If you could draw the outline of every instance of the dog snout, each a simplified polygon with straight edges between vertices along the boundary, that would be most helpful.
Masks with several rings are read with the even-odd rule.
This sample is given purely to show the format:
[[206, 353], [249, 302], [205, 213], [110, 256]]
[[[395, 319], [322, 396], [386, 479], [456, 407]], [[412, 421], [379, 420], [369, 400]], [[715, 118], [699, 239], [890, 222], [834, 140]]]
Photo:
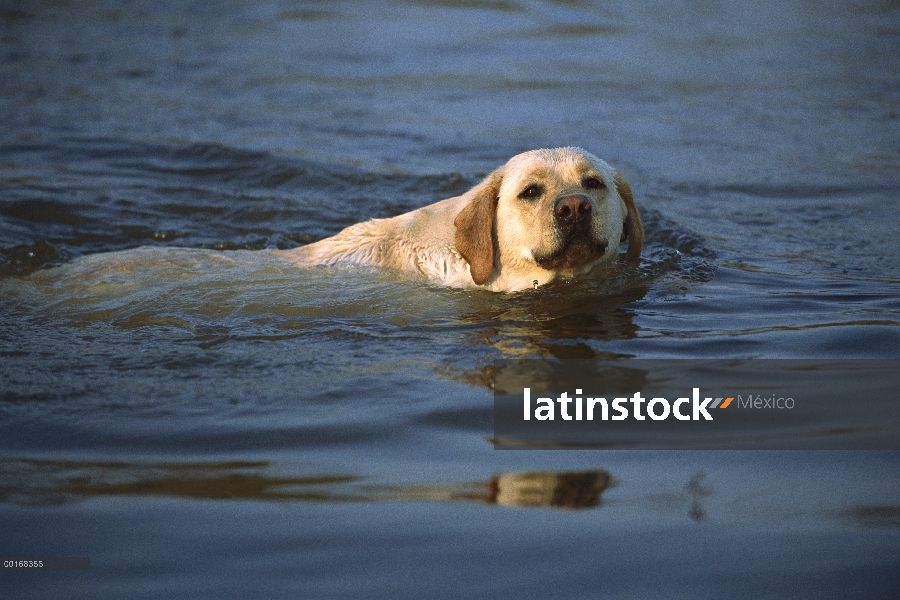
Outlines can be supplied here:
[[556, 219], [560, 224], [567, 225], [578, 223], [590, 215], [592, 209], [590, 201], [587, 197], [580, 195], [574, 195], [560, 198], [556, 201], [554, 207], [554, 214]]

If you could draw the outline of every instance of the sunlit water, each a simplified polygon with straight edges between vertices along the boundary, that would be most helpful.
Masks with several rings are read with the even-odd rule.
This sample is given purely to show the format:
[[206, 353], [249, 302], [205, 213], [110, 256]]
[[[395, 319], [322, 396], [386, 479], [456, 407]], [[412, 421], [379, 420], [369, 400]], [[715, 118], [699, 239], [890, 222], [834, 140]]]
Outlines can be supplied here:
[[[896, 453], [499, 451], [492, 450], [491, 366], [500, 358], [897, 358], [900, 354], [899, 237], [900, 11], [894, 3], [743, 3], [393, 2], [299, 4], [273, 1], [193, 6], [44, 3], [0, 8], [0, 543], [0, 555], [90, 556], [90, 572], [6, 573], [16, 597], [264, 597], [649, 597], [896, 597], [900, 559], [900, 462]], [[649, 233], [638, 269], [615, 265], [588, 278], [510, 294], [444, 289], [396, 273], [344, 265], [297, 270], [270, 252], [322, 238], [363, 219], [395, 215], [462, 192], [520, 150], [579, 144], [621, 169], [633, 187]]]

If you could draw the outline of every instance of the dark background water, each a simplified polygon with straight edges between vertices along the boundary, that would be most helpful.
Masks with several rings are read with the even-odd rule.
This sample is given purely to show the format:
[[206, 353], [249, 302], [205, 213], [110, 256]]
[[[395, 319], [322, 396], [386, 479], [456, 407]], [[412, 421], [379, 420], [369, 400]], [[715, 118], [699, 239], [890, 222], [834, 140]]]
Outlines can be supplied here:
[[[897, 216], [900, 205], [900, 6], [895, 2], [421, 2], [0, 2], [0, 555], [91, 557], [89, 572], [0, 572], [4, 597], [597, 597], [896, 597], [900, 588], [900, 457], [894, 452], [493, 451], [491, 365], [499, 358], [898, 358], [900, 350]], [[363, 219], [398, 214], [461, 192], [518, 151], [560, 145], [580, 145], [624, 172], [645, 215], [649, 240], [639, 269], [510, 295], [446, 290], [352, 266], [293, 271], [258, 251], [306, 244]]]

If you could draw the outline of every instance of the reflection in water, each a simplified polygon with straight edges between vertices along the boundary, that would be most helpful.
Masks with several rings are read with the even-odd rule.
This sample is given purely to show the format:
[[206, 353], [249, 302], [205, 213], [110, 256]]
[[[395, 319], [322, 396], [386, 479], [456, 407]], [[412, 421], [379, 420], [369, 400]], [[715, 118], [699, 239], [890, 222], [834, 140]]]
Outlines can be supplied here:
[[[603, 494], [615, 484], [606, 470], [498, 472], [486, 481], [454, 482], [426, 484], [369, 484], [362, 477], [345, 474], [312, 474], [299, 476], [279, 472], [278, 464], [262, 461], [237, 461], [198, 463], [151, 463], [101, 462], [0, 458], [0, 504], [37, 507], [63, 505], [93, 498], [132, 496], [177, 498], [183, 500], [226, 500], [243, 502], [303, 503], [441, 502], [478, 504], [510, 507], [576, 510], [607, 506], [610, 518], [642, 519], [661, 514], [697, 522], [735, 518], [722, 514], [724, 505], [739, 506], [739, 520], [750, 516], [768, 521], [801, 516], [795, 510], [783, 513], [784, 498], [779, 494], [751, 509], [745, 502], [759, 494], [760, 490], [740, 487], [735, 497], [722, 496], [723, 489], [713, 490], [704, 471], [695, 472], [683, 486], [669, 480], [660, 488], [653, 482], [632, 481], [626, 486], [643, 488], [636, 494], [622, 489], [615, 499], [604, 501]], [[804, 516], [832, 521], [860, 529], [900, 529], [900, 507], [890, 504], [851, 504], [845, 509], [810, 509]], [[715, 495], [721, 498], [716, 506], [707, 506]]]
[[647, 293], [647, 286], [636, 279], [636, 274], [620, 271], [616, 274], [612, 267], [605, 276], [609, 279], [569, 283], [556, 282], [534, 291], [527, 291], [511, 303], [505, 298], [493, 304], [490, 309], [468, 314], [463, 318], [466, 322], [483, 324], [482, 328], [476, 332], [478, 344], [486, 344], [499, 351], [499, 355], [505, 357], [551, 357], [563, 359], [614, 358], [619, 356], [596, 349], [591, 343], [634, 338], [639, 328], [633, 323], [632, 312], [621, 307], [626, 304], [640, 300]]
[[430, 501], [471, 502], [517, 507], [580, 509], [599, 506], [602, 492], [610, 485], [610, 475], [604, 471], [498, 473], [485, 482], [426, 484], [365, 485], [358, 476], [330, 475], [295, 477], [270, 473], [273, 465], [265, 462], [177, 463], [114, 463], [7, 459], [0, 466], [0, 502], [31, 506], [59, 505], [87, 498], [110, 496], [164, 496], [188, 499], [262, 501], [273, 502], [351, 502]]
[[[463, 369], [456, 366], [443, 365], [437, 369], [442, 375], [454, 380], [493, 389], [494, 384], [493, 360], [499, 358], [620, 359], [628, 356], [599, 350], [599, 344], [613, 340], [630, 339], [638, 335], [638, 327], [633, 321], [633, 312], [621, 306], [639, 300], [646, 294], [647, 287], [639, 283], [612, 295], [597, 291], [593, 281], [583, 284], [551, 284], [537, 291], [527, 291], [517, 297], [499, 299], [492, 302], [490, 307], [462, 316], [463, 323], [475, 328], [465, 335], [464, 342], [473, 347], [474, 366]], [[485, 365], [478, 360], [491, 362]]]
[[508, 473], [494, 476], [491, 481], [491, 490], [490, 501], [499, 505], [512, 506], [570, 508], [586, 508], [599, 506], [601, 493], [610, 485], [610, 476], [604, 471], [584, 471], [563, 473], [541, 472]]
[[711, 489], [702, 483], [706, 476], [704, 472], [697, 472], [689, 481], [686, 485], [685, 489], [691, 497], [691, 505], [688, 513], [691, 519], [699, 522], [706, 519], [706, 514], [702, 505], [702, 500], [713, 493]]
[[[614, 485], [611, 475], [606, 470], [498, 472], [485, 481], [434, 483], [373, 484], [356, 475], [334, 473], [298, 475], [280, 472], [277, 464], [263, 461], [232, 461], [193, 463], [169, 462], [102, 462], [0, 458], [0, 504], [35, 507], [57, 506], [103, 497], [166, 497], [184, 500], [225, 500], [241, 502], [303, 503], [437, 502], [468, 503], [509, 507], [575, 510], [607, 506], [610, 518], [646, 518], [662, 514], [697, 522], [721, 520], [723, 505], [706, 506], [724, 490], [713, 490], [704, 471], [695, 472], [684, 485], [665, 481], [660, 489], [653, 482], [630, 481], [627, 487], [643, 488], [636, 495], [616, 485], [621, 491], [614, 500], [604, 500], [603, 494]], [[812, 510], [807, 516], [831, 520], [860, 529], [900, 529], [900, 507], [889, 504], [857, 504], [844, 509]], [[751, 510], [741, 509], [741, 519], [752, 513], [763, 520], [780, 519], [782, 498], [778, 495]], [[738, 490], [738, 496], [724, 501], [740, 506], [759, 492], [751, 488]]]

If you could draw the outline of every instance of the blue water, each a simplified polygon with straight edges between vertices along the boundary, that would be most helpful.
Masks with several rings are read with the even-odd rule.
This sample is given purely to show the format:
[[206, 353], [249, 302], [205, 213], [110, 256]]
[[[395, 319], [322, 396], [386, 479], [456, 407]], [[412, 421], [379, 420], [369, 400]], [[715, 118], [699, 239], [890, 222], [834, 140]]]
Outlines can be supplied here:
[[[900, 455], [894, 452], [497, 451], [492, 447], [492, 361], [513, 358], [861, 358], [900, 356], [900, 243], [896, 224], [900, 198], [900, 7], [890, 2], [693, 2], [407, 1], [303, 3], [269, 0], [255, 3], [0, 3], [0, 556], [88, 556], [90, 571], [0, 572], [0, 596], [17, 598], [468, 597], [896, 598], [900, 589]], [[576, 144], [610, 162], [631, 182], [648, 234], [640, 267], [510, 295], [437, 288], [375, 269], [341, 266], [298, 270], [271, 260], [265, 249], [297, 247], [369, 218], [396, 215], [463, 192], [518, 151]]]

